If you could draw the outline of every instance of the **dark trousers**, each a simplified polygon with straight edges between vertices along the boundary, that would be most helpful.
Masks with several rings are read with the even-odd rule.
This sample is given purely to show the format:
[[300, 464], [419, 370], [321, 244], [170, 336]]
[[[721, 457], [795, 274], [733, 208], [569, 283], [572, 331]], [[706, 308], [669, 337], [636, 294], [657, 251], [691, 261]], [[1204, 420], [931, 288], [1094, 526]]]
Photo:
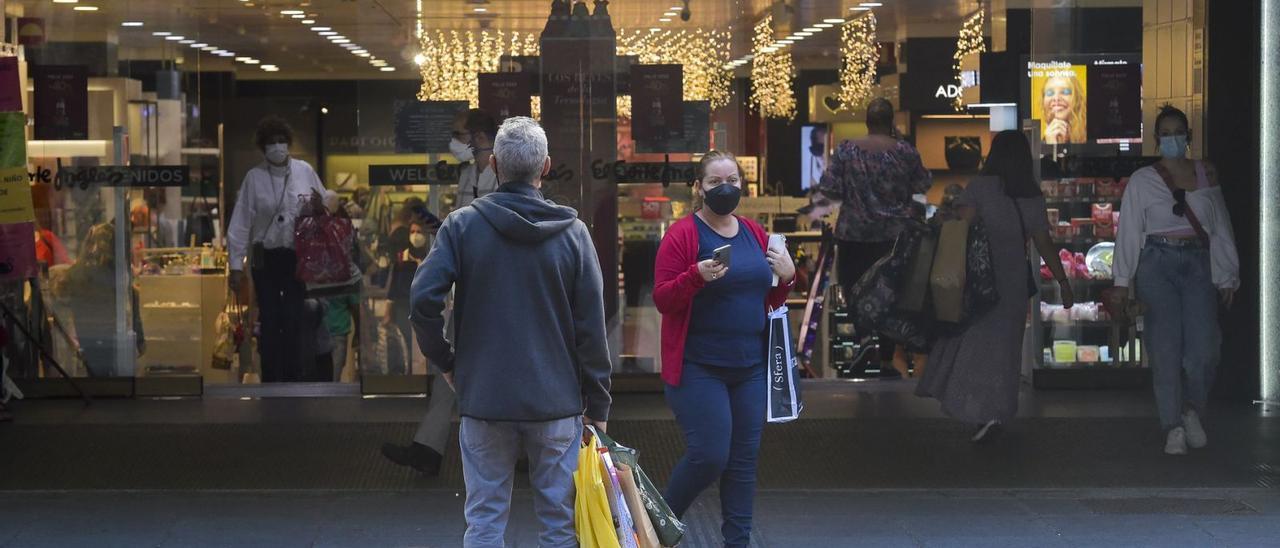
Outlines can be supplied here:
[[305, 285], [296, 278], [296, 253], [289, 249], [268, 249], [263, 255], [263, 265], [254, 265], [252, 271], [257, 299], [260, 329], [259, 340], [259, 351], [263, 382], [303, 381], [304, 373], [298, 350], [299, 330], [304, 312]]
[[666, 398], [684, 434], [687, 450], [673, 471], [664, 496], [676, 516], [683, 516], [702, 491], [719, 480], [724, 545], [728, 547], [748, 546], [750, 539], [759, 447], [766, 416], [767, 371], [763, 365], [742, 368], [703, 366], [685, 361], [680, 387], [665, 386]]

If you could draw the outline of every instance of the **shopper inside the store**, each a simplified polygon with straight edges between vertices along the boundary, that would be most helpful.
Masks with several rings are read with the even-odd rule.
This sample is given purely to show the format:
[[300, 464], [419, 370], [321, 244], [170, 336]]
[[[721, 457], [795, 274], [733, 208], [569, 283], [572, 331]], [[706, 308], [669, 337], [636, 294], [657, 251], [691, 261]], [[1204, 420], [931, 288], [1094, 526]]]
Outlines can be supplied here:
[[263, 382], [297, 381], [302, 379], [303, 365], [294, 347], [298, 340], [306, 287], [295, 275], [298, 258], [294, 250], [294, 222], [306, 202], [320, 203], [325, 190], [315, 171], [307, 162], [291, 157], [289, 150], [295, 134], [282, 118], [270, 117], [260, 121], [255, 138], [256, 145], [265, 157], [263, 162], [248, 171], [239, 190], [228, 229], [230, 271], [229, 282], [232, 291], [239, 292], [246, 284], [246, 262], [252, 273], [258, 313], [258, 348]]
[[1219, 308], [1232, 306], [1240, 280], [1239, 260], [1230, 217], [1214, 166], [1207, 161], [1187, 159], [1192, 136], [1187, 116], [1180, 110], [1166, 104], [1157, 116], [1155, 127], [1161, 158], [1156, 164], [1137, 170], [1130, 178], [1122, 200], [1119, 229], [1114, 258], [1115, 292], [1113, 309], [1123, 309], [1132, 289], [1145, 310], [1144, 346], [1153, 374], [1157, 411], [1166, 436], [1165, 454], [1179, 455], [1207, 446], [1208, 438], [1201, 421], [1218, 367], [1220, 339]]
[[664, 496], [677, 516], [683, 516], [702, 492], [719, 480], [725, 546], [746, 546], [750, 539], [758, 453], [766, 412], [766, 309], [782, 306], [795, 280], [796, 268], [785, 246], [772, 245], [764, 228], [752, 220], [735, 215], [743, 190], [742, 170], [733, 154], [713, 150], [700, 159], [695, 187], [699, 206], [694, 214], [675, 222], [664, 236], [656, 258], [654, 301], [662, 317], [662, 372], [667, 400], [685, 436], [686, 452], [673, 471]]
[[1030, 298], [1039, 285], [1027, 256], [1027, 240], [1031, 238], [1059, 285], [1063, 306], [1071, 309], [1075, 298], [1050, 236], [1046, 204], [1034, 172], [1032, 152], [1027, 138], [1017, 130], [999, 132], [994, 138], [980, 175], [970, 181], [955, 203], [955, 210], [960, 218], [983, 224], [989, 242], [998, 298], [994, 308], [975, 319], [958, 334], [941, 336], [935, 341], [929, 357], [929, 365], [916, 389], [917, 395], [937, 398], [945, 415], [976, 427], [971, 442], [991, 441], [1016, 414], [1021, 381], [1023, 337]]
[[[428, 253], [430, 238], [434, 236], [440, 225], [439, 219], [430, 213], [421, 199], [412, 197], [405, 201], [398, 212], [388, 239], [387, 251], [390, 259], [391, 269], [387, 295], [388, 303], [383, 320], [385, 326], [395, 326], [408, 348], [412, 348], [413, 334], [410, 319], [410, 288], [415, 272]], [[413, 359], [411, 354], [404, 361], [388, 363], [388, 373], [395, 375], [409, 373]]]
[[[869, 268], [892, 250], [893, 243], [904, 229], [918, 226], [923, 220], [922, 212], [914, 200], [915, 196], [927, 192], [932, 186], [932, 175], [924, 166], [919, 153], [913, 145], [902, 139], [895, 125], [895, 111], [888, 99], [876, 98], [869, 103], [866, 112], [867, 136], [857, 139], [844, 141], [834, 152], [815, 194], [840, 203], [840, 213], [835, 231], [838, 244], [837, 259], [837, 275], [839, 283], [847, 289], [851, 289]], [[897, 346], [892, 354], [892, 365], [904, 379], [910, 375], [908, 356], [903, 348]], [[911, 356], [918, 376], [925, 365], [926, 355]]]
[[[423, 351], [445, 379], [456, 387], [461, 417], [460, 444], [467, 493], [465, 546], [503, 546], [516, 464], [521, 447], [528, 457], [541, 546], [575, 546], [574, 477], [584, 423], [605, 431], [611, 403], [611, 353], [607, 343], [602, 273], [589, 230], [574, 209], [554, 204], [541, 195], [542, 178], [551, 170], [546, 134], [536, 121], [523, 116], [506, 119], [496, 137], [491, 168], [505, 182], [498, 190], [447, 216], [432, 250], [412, 283], [412, 319]], [[455, 292], [454, 341], [445, 339], [445, 308], [451, 292]]]
[[497, 130], [496, 120], [485, 111], [478, 109], [471, 109], [459, 114], [454, 121], [450, 151], [464, 165], [458, 182], [456, 208], [465, 207], [475, 200], [496, 190], [499, 184], [497, 174], [490, 166], [494, 140]]

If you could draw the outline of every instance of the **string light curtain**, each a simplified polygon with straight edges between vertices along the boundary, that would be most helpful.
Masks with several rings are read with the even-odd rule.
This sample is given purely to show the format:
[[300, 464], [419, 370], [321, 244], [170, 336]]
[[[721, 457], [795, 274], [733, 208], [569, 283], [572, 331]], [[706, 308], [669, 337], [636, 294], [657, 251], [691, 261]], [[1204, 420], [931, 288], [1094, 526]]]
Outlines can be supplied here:
[[853, 110], [863, 105], [870, 99], [876, 80], [879, 57], [879, 50], [876, 42], [877, 20], [873, 13], [867, 11], [867, 14], [845, 24], [842, 28], [841, 53], [843, 60], [839, 76], [840, 83], [839, 98], [842, 109]]
[[477, 82], [479, 74], [499, 72], [500, 58], [504, 55], [538, 55], [538, 35], [533, 33], [505, 32], [501, 30], [463, 31], [422, 31], [420, 42], [423, 61], [419, 67], [422, 81], [418, 99], [424, 101], [468, 101], [473, 109], [479, 107]]
[[963, 76], [962, 63], [963, 59], [970, 55], [982, 53], [986, 51], [983, 31], [985, 22], [984, 10], [980, 2], [978, 11], [966, 19], [959, 33], [956, 51], [953, 57], [953, 69], [955, 73], [956, 85], [962, 92], [953, 99], [953, 106], [957, 112], [963, 111], [965, 106], [963, 95], [963, 90], [966, 86]]
[[750, 105], [767, 118], [793, 119], [796, 114], [796, 100], [792, 88], [795, 70], [790, 49], [773, 46], [772, 16], [770, 15], [755, 26], [752, 42], [753, 60], [751, 74], [751, 90]]
[[[630, 31], [622, 28], [617, 35], [617, 55], [636, 55], [641, 64], [678, 64], [683, 66], [683, 98], [687, 101], [708, 101], [713, 110], [727, 106], [731, 98], [732, 73], [726, 66], [730, 58], [730, 37], [727, 31], [701, 29], [672, 31], [664, 30], [655, 32], [646, 30]], [[619, 111], [626, 107], [626, 116], [630, 114], [630, 100], [619, 100]]]

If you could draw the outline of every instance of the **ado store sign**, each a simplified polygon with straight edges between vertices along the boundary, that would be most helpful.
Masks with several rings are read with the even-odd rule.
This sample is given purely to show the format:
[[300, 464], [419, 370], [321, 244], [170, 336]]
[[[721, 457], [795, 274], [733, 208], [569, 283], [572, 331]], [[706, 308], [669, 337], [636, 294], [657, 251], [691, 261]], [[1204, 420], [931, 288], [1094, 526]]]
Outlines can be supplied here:
[[965, 89], [977, 86], [980, 82], [978, 71], [969, 70], [960, 72], [959, 84], [953, 84], [939, 85], [934, 94], [934, 98], [941, 98], [954, 99], [962, 96]]

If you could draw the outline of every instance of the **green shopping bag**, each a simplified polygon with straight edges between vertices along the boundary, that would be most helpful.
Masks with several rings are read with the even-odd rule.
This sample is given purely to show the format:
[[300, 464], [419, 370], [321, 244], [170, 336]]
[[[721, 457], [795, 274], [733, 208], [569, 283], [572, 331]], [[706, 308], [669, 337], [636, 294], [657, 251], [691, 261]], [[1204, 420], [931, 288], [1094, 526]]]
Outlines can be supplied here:
[[638, 454], [636, 450], [619, 444], [603, 432], [597, 431], [597, 438], [609, 451], [613, 459], [631, 469], [643, 504], [662, 546], [673, 547], [680, 543], [686, 532], [686, 527], [669, 507], [661, 493], [638, 463]]

